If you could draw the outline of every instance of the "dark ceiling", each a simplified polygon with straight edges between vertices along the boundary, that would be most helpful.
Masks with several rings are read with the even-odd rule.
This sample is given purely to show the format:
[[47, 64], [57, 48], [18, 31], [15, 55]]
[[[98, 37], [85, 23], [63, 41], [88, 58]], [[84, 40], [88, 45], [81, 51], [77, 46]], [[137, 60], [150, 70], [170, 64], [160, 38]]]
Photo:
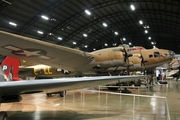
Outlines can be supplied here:
[[[119, 39], [125, 37], [126, 41], [123, 42], [126, 44], [132, 43], [132, 46], [143, 46], [146, 48], [152, 48], [153, 46], [150, 42], [154, 42], [156, 47], [161, 48], [169, 49], [179, 54], [180, 52], [180, 4], [179, 0], [0, 0], [0, 29], [6, 31], [38, 39], [44, 41], [73, 48], [78, 48], [85, 51], [93, 51], [93, 49], [98, 49], [115, 46], [121, 44]], [[49, 17], [49, 20], [42, 19], [41, 15], [45, 15]], [[9, 25], [9, 21], [16, 23], [17, 27]], [[132, 3], [135, 7], [135, 11], [131, 10], [130, 6]], [[87, 15], [84, 10], [89, 10], [91, 13], [91, 15]], [[143, 25], [139, 25], [139, 20], [143, 20]], [[38, 34], [37, 32], [38, 30], [43, 32], [43, 34]], [[103, 23], [107, 23], [107, 27], [103, 27]], [[115, 35], [114, 32], [118, 32], [118, 35]], [[87, 34], [87, 37], [84, 37], [83, 34]], [[147, 34], [143, 31], [148, 30]], [[58, 37], [63, 38], [59, 41]], [[72, 43], [74, 42], [78, 43], [75, 45]], [[151, 36], [151, 40], [147, 39]], [[108, 46], [104, 46], [106, 42]], [[145, 27], [149, 26], [150, 28]], [[87, 44], [87, 48], [85, 47]]]

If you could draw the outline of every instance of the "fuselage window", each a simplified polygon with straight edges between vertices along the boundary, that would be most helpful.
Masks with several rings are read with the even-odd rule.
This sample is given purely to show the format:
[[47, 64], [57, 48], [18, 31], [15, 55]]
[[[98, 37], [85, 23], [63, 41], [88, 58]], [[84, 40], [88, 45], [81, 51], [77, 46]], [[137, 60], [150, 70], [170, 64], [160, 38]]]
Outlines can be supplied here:
[[167, 53], [165, 53], [164, 56], [167, 56]]
[[158, 52], [154, 52], [154, 57], [159, 57], [160, 55], [160, 53]]
[[150, 53], [149, 58], [153, 57], [152, 53], [151, 55]]

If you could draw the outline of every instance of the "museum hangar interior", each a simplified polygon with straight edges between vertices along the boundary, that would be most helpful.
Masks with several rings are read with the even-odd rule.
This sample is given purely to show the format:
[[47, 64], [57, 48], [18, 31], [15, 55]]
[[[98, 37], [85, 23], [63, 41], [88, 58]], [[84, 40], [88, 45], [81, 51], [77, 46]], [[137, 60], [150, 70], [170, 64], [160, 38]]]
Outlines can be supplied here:
[[[81, 50], [87, 52], [91, 52], [105, 48], [116, 47], [123, 44], [127, 44], [131, 47], [136, 46], [142, 46], [147, 49], [156, 48], [167, 49], [173, 51], [177, 54], [180, 54], [180, 37], [179, 33], [180, 29], [180, 2], [177, 0], [45, 0], [0, 0], [0, 30], [32, 38], [62, 46]], [[55, 119], [59, 118], [64, 119], [125, 119], [129, 120], [134, 119], [144, 119], [148, 120], [157, 119], [169, 119], [166, 113], [170, 113], [171, 119], [173, 120], [180, 119], [180, 110], [177, 105], [180, 99], [179, 92], [180, 90], [178, 81], [171, 81], [167, 84], [141, 90], [132, 90], [132, 93], [139, 94], [139, 93], [152, 96], [161, 96], [165, 97], [165, 103], [158, 100], [160, 98], [151, 98], [147, 100], [138, 98], [135, 109], [133, 105], [129, 107], [125, 108], [127, 102], [132, 102], [135, 98], [122, 98], [118, 96], [112, 106], [107, 106], [108, 102], [115, 96], [111, 96], [109, 100], [106, 94], [104, 94], [104, 98], [100, 99], [91, 92], [86, 91], [86, 93], [77, 91], [76, 93], [72, 92], [67, 93], [66, 100], [64, 98], [54, 97], [48, 98], [42, 94], [38, 95], [24, 95], [25, 100], [20, 103], [15, 103], [2, 105], [2, 110], [7, 110], [10, 117], [10, 120], [27, 118], [25, 119]], [[145, 111], [147, 102], [152, 108], [149, 110]], [[169, 108], [169, 112], [167, 112], [166, 106], [167, 102], [168, 99]], [[91, 106], [93, 103], [100, 107], [95, 108]], [[32, 97], [36, 99], [34, 101], [30, 100]], [[122, 107], [117, 108], [117, 104]], [[132, 113], [132, 118], [128, 115]], [[37, 101], [40, 99], [41, 104]], [[135, 111], [136, 116], [132, 110]]]

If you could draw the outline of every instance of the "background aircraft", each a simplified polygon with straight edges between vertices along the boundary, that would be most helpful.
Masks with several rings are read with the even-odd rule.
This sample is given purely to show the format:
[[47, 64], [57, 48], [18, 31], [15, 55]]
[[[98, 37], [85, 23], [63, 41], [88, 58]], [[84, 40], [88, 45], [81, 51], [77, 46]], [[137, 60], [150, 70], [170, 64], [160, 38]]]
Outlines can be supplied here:
[[170, 69], [175, 70], [173, 69], [178, 69], [180, 66], [180, 61], [178, 59], [174, 59], [170, 62], [169, 67]]
[[170, 63], [168, 67], [167, 68], [166, 76], [169, 77], [176, 77], [177, 81], [179, 79], [180, 75], [180, 61], [177, 59], [173, 59]]

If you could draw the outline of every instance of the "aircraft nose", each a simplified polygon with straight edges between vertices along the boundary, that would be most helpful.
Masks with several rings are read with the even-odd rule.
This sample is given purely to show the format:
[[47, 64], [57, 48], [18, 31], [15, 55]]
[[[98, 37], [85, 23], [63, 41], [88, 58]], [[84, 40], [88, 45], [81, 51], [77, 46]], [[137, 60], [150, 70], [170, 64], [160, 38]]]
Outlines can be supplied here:
[[170, 58], [175, 58], [175, 53], [173, 51], [169, 50], [169, 55], [172, 57]]

